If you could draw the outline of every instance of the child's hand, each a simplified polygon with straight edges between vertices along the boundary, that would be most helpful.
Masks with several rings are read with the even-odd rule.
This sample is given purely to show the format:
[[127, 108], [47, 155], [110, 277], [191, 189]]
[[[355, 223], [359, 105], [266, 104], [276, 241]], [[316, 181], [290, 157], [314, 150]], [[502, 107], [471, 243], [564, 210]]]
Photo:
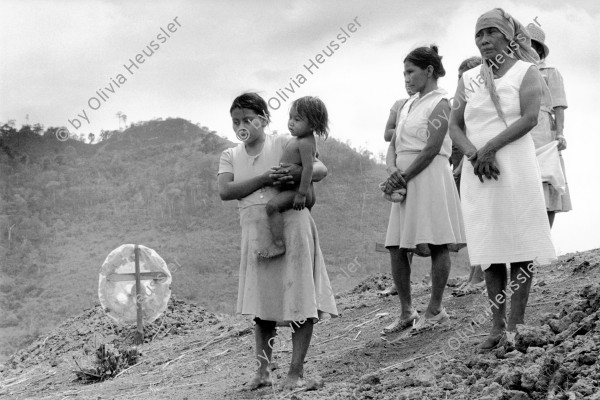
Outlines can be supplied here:
[[305, 208], [306, 196], [306, 195], [298, 193], [296, 193], [293, 204], [293, 208], [296, 210], [301, 210]]

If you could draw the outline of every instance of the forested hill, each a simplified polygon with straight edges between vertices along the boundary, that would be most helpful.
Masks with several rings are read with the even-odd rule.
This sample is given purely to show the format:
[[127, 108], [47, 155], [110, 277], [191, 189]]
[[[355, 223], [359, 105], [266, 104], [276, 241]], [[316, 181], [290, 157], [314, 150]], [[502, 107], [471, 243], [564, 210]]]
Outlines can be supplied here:
[[[1, 359], [45, 332], [65, 318], [97, 302], [98, 271], [106, 255], [123, 243], [139, 243], [155, 249], [173, 269], [173, 293], [184, 299], [198, 303], [212, 311], [232, 313], [236, 302], [240, 231], [235, 202], [221, 202], [217, 192], [216, 175], [220, 151], [234, 144], [206, 128], [195, 125], [184, 119], [166, 119], [133, 124], [123, 131], [103, 131], [97, 143], [84, 143], [95, 138], [90, 137], [58, 141], [55, 128], [44, 129], [38, 124], [17, 129], [8, 123], [0, 127], [0, 335]], [[330, 170], [328, 178], [316, 186], [318, 201], [312, 212], [318, 227], [322, 247], [335, 288], [347, 288], [367, 274], [378, 270], [384, 258], [373, 255], [374, 242], [383, 240], [390, 205], [381, 198], [376, 184], [386, 176], [382, 166], [375, 163], [367, 152], [360, 153], [336, 140], [333, 131], [331, 138], [319, 143], [320, 156]]]

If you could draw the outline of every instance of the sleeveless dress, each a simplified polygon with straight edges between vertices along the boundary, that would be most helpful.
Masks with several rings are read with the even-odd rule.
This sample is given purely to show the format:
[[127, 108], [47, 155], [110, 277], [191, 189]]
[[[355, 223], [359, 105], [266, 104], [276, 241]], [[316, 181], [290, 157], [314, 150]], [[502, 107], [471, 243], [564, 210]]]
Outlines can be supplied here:
[[[407, 99], [399, 99], [393, 104], [390, 110], [392, 112], [398, 113], [398, 112], [403, 106], [406, 103]], [[397, 124], [397, 119], [396, 122]]]
[[[407, 192], [405, 200], [399, 203], [392, 203], [385, 244], [386, 247], [396, 246], [415, 251], [419, 254], [426, 254], [428, 244], [441, 245], [448, 244], [453, 251], [461, 247], [466, 243], [459, 198], [448, 160], [451, 150], [451, 141], [447, 132], [440, 152], [428, 166], [407, 184]], [[412, 96], [401, 110], [396, 130], [396, 167], [405, 171], [417, 157], [428, 141], [427, 128], [430, 115], [440, 101], [448, 98], [446, 90], [439, 88], [422, 96]]]
[[[270, 233], [265, 205], [278, 191], [272, 187], [265, 187], [237, 201], [242, 231], [241, 254], [237, 305], [237, 313], [256, 317], [265, 320], [286, 323], [305, 320], [309, 318], [318, 319], [328, 314], [332, 316], [337, 316], [337, 310], [332, 289], [319, 243], [318, 233], [310, 212], [306, 209], [300, 211], [290, 210], [283, 213], [286, 253], [282, 256], [269, 260], [258, 260], [256, 253], [267, 245], [270, 239]], [[235, 183], [258, 176], [278, 164], [290, 135], [266, 135], [263, 149], [260, 154], [253, 156], [248, 155], [242, 142], [235, 148], [226, 149], [221, 155], [218, 173], [233, 173]]]
[[[538, 67], [545, 83], [543, 98], [538, 121], [538, 125], [530, 131], [536, 150], [556, 140], [556, 128], [554, 120], [554, 112], [553, 108], [561, 106], [567, 108], [567, 104], [562, 77], [556, 68], [550, 67], [544, 63], [540, 63]], [[543, 187], [546, 206], [547, 211], [562, 212], [573, 210], [568, 186], [566, 182], [563, 194], [548, 182], [543, 182]], [[565, 178], [566, 176], [563, 158], [560, 151], [557, 151], [556, 157]]]
[[[487, 264], [535, 261], [540, 264], [545, 264], [556, 258], [550, 234], [538, 164], [536, 158], [532, 136], [528, 133], [502, 148], [495, 154], [500, 174], [498, 180], [484, 178], [483, 184], [474, 173], [473, 165], [467, 161], [463, 162], [461, 182], [461, 201], [471, 264]], [[506, 125], [500, 118], [480, 75], [480, 66], [464, 73], [466, 104], [464, 117], [467, 137], [478, 150], [505, 129]], [[532, 64], [518, 60], [501, 78], [495, 79], [496, 88], [507, 124], [511, 125], [521, 117], [519, 93], [522, 80]]]

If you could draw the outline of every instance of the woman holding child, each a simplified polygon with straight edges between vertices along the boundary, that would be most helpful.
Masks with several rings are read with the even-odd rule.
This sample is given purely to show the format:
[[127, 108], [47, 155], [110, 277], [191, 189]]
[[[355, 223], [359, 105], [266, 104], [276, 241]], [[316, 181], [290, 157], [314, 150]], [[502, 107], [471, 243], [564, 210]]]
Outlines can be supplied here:
[[[238, 200], [242, 238], [237, 313], [254, 316], [258, 369], [249, 386], [251, 390], [273, 384], [268, 369], [271, 359], [272, 343], [276, 333], [276, 323], [283, 323], [293, 327], [292, 341], [293, 347], [292, 359], [284, 389], [294, 389], [302, 384], [304, 359], [311, 341], [313, 325], [324, 313], [337, 315], [336, 306], [319, 244], [317, 229], [308, 208], [288, 210], [282, 213], [284, 225], [285, 253], [272, 258], [258, 257], [259, 251], [270, 245], [271, 237], [266, 209], [266, 204], [280, 192], [276, 187], [291, 179], [299, 183], [303, 169], [296, 165], [287, 165], [277, 168], [290, 139], [290, 135], [266, 135], [265, 129], [270, 121], [270, 114], [265, 100], [255, 93], [246, 93], [236, 98], [230, 109], [234, 130], [244, 141], [236, 147], [225, 150], [221, 156], [218, 175], [219, 191], [222, 200]], [[317, 160], [313, 164], [312, 181], [319, 181], [328, 174], [325, 166]], [[294, 115], [295, 120], [309, 121], [304, 115]]]
[[[480, 346], [480, 351], [488, 351], [501, 345], [504, 339], [513, 340], [517, 324], [522, 324], [532, 279], [531, 272], [535, 263], [545, 263], [556, 257], [551, 240], [539, 170], [536, 159], [534, 144], [529, 132], [537, 123], [542, 89], [542, 78], [534, 63], [539, 59], [531, 46], [530, 37], [522, 25], [504, 10], [497, 8], [480, 16], [475, 27], [475, 41], [483, 59], [482, 65], [465, 72], [459, 83], [452, 107], [450, 130], [452, 139], [465, 156], [461, 176], [461, 199], [471, 264], [481, 264], [485, 269], [485, 279], [492, 310], [492, 331]], [[511, 294], [511, 312], [506, 324], [506, 300]], [[510, 275], [507, 274], [506, 263], [510, 263]], [[511, 283], [507, 290], [507, 279]]]
[[[393, 278], [401, 301], [401, 314], [393, 323], [384, 329], [384, 333], [396, 332], [413, 325], [413, 332], [419, 332], [450, 320], [441, 303], [450, 270], [449, 246], [465, 244], [465, 237], [459, 199], [448, 161], [451, 151], [451, 143], [447, 133], [450, 110], [447, 92], [437, 86], [438, 78], [446, 75], [436, 46], [416, 48], [404, 59], [404, 75], [407, 88], [415, 93], [399, 111], [398, 123], [388, 151], [388, 166], [391, 173], [385, 185], [386, 193], [403, 187], [406, 191], [404, 201], [392, 203], [391, 211], [385, 245], [390, 251]], [[412, 251], [418, 254], [431, 254], [432, 264], [432, 295], [424, 316], [420, 317], [412, 305], [410, 276], [411, 268], [408, 255]]]

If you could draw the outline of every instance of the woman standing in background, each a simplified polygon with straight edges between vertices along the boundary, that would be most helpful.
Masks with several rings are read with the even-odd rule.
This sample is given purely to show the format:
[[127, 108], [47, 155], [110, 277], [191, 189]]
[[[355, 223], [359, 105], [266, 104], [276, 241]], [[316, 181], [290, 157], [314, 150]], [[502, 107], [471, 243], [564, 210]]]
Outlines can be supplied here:
[[[384, 139], [387, 143], [391, 141], [397, 126], [398, 122], [399, 115], [401, 111], [406, 103], [414, 94], [411, 88], [408, 87], [405, 82], [405, 88], [409, 98], [397, 100], [393, 105], [390, 110], [390, 114], [386, 123], [384, 134]], [[390, 295], [394, 295], [398, 294], [395, 284], [392, 284], [392, 286], [385, 289], [385, 290], [378, 292], [378, 296], [385, 297]], [[413, 253], [409, 251], [408, 256], [408, 260], [409, 264], [412, 264]], [[387, 172], [389, 173], [394, 172], [388, 169]]]
[[531, 132], [536, 149], [547, 145], [553, 141], [557, 141], [557, 155], [565, 180], [564, 192], [560, 191], [548, 182], [543, 182], [544, 193], [547, 213], [550, 227], [552, 227], [556, 213], [571, 211], [572, 207], [564, 166], [564, 162], [560, 151], [565, 150], [568, 145], [564, 136], [564, 111], [568, 107], [562, 77], [558, 69], [547, 65], [545, 60], [549, 53], [549, 49], [545, 43], [545, 32], [535, 24], [531, 23], [527, 27], [531, 40], [532, 46], [538, 54], [540, 59], [538, 67], [546, 85], [540, 111], [538, 125]]
[[[484, 277], [482, 269], [480, 265], [471, 265], [469, 277], [466, 282], [459, 287], [452, 291], [452, 295], [459, 297], [481, 292], [485, 287]], [[452, 143], [452, 153], [450, 158], [450, 162], [452, 166], [454, 178], [460, 195], [460, 183], [462, 164], [464, 155], [454, 143]], [[481, 57], [477, 56], [473, 56], [464, 60], [460, 65], [458, 71], [458, 80], [461, 81], [464, 72], [481, 65], [482, 61]]]

